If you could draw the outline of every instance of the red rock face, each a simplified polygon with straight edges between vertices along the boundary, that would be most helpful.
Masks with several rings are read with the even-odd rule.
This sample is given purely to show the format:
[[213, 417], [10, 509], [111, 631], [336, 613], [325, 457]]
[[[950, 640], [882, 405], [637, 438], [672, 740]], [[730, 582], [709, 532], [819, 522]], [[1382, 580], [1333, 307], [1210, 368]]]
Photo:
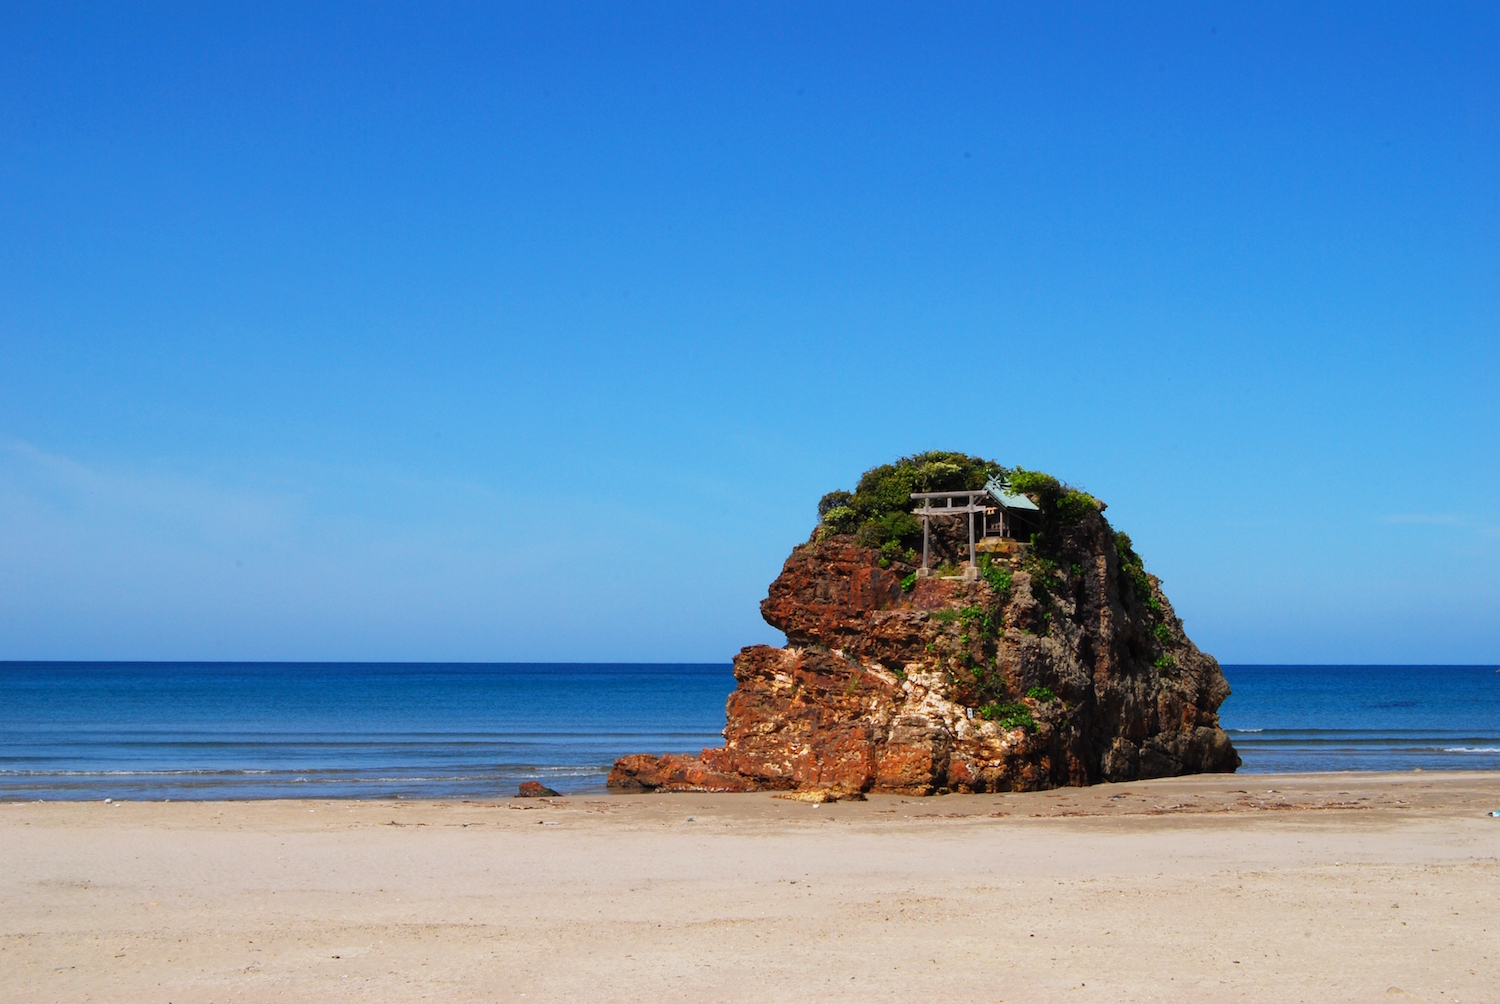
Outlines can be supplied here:
[[1071, 531], [1051, 564], [1021, 557], [1000, 560], [989, 582], [922, 578], [906, 593], [901, 580], [915, 570], [898, 562], [882, 569], [879, 553], [839, 537], [796, 547], [760, 608], [767, 622], [787, 634], [788, 647], [749, 646], [733, 661], [737, 688], [728, 700], [725, 745], [694, 756], [629, 756], [617, 761], [607, 783], [615, 790], [790, 790], [873, 791], [920, 795], [952, 791], [1026, 790], [1203, 771], [1233, 771], [1240, 763], [1215, 714], [1229, 690], [1217, 663], [1189, 642], [1154, 579], [1148, 595], [1119, 574], [1112, 533], [1102, 516], [1090, 516]]
[[892, 570], [879, 567], [879, 552], [847, 543], [834, 543], [797, 548], [787, 560], [781, 574], [771, 585], [768, 596], [761, 604], [762, 617], [770, 624], [785, 632], [791, 644], [812, 643], [836, 647], [863, 639], [869, 629], [871, 614], [896, 606], [902, 599], [901, 576]]

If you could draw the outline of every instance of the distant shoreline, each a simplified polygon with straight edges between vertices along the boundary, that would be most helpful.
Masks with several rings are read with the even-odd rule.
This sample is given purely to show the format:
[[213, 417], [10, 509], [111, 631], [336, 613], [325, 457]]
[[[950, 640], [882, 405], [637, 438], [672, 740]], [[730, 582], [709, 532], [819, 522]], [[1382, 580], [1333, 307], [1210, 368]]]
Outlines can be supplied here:
[[[1404, 771], [1315, 771], [1268, 773], [1245, 772], [1183, 775], [1126, 782], [1103, 782], [1086, 786], [1068, 786], [1036, 791], [908, 796], [869, 794], [865, 799], [900, 798], [914, 803], [935, 804], [981, 799], [1030, 799], [1104, 792], [1107, 799], [1114, 792], [1139, 786], [1201, 788], [1207, 793], [1232, 791], [1246, 786], [1245, 781], [1253, 781], [1254, 792], [1268, 785], [1281, 789], [1306, 788], [1311, 792], [1344, 782], [1361, 786], [1429, 784], [1451, 785], [1500, 783], [1500, 770], [1416, 769]], [[559, 793], [554, 799], [521, 799], [513, 792], [461, 798], [420, 798], [333, 796], [214, 798], [23, 798], [0, 796], [0, 806], [92, 804], [214, 806], [245, 805], [388, 805], [445, 807], [458, 805], [523, 807], [581, 800], [682, 799], [708, 798], [751, 801], [777, 797], [777, 792], [740, 793], [688, 792], [620, 793], [601, 788]], [[1249, 814], [1266, 807], [1215, 802], [1212, 810]], [[1311, 803], [1270, 806], [1275, 809], [1302, 809], [1355, 808]], [[1088, 814], [1119, 815], [1121, 807], [1102, 805]]]

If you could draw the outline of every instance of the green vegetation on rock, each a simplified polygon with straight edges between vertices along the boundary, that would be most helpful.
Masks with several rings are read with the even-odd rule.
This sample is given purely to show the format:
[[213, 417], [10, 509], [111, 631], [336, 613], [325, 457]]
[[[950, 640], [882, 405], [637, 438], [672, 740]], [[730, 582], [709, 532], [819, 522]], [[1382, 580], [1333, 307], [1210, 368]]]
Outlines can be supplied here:
[[1010, 570], [996, 565], [988, 554], [979, 556], [979, 563], [981, 576], [989, 585], [996, 595], [1002, 599], [1008, 595], [1013, 583]]
[[994, 722], [1002, 728], [1008, 729], [1020, 727], [1029, 730], [1036, 730], [1037, 724], [1029, 709], [1021, 702], [993, 702], [984, 705], [978, 709], [980, 716], [986, 720]]
[[982, 489], [990, 476], [1007, 474], [1006, 469], [996, 462], [949, 451], [930, 451], [906, 457], [865, 471], [854, 492], [842, 491], [829, 492], [819, 501], [820, 532], [839, 534], [856, 534], [860, 543], [873, 548], [895, 543], [897, 552], [921, 545], [922, 524], [909, 514], [914, 505], [909, 495], [915, 492], [957, 491]]
[[1134, 551], [1130, 537], [1123, 532], [1115, 532], [1115, 546], [1119, 564], [1120, 588], [1123, 594], [1128, 583], [1135, 588], [1136, 594], [1152, 612], [1158, 612], [1162, 607], [1154, 594], [1151, 577], [1144, 570], [1143, 560]]
[[1064, 526], [1076, 523], [1090, 513], [1102, 511], [1106, 506], [1090, 494], [1064, 484], [1052, 475], [1017, 468], [1009, 473], [1008, 480], [1011, 490], [1026, 495], [1034, 500], [1043, 510], [1044, 515], [1051, 515]]
[[974, 490], [983, 488], [991, 476], [1004, 478], [1012, 491], [1028, 496], [1038, 505], [1042, 530], [1032, 540], [1040, 553], [1051, 554], [1059, 545], [1062, 534], [1090, 514], [1103, 511], [1104, 504], [1088, 493], [1067, 485], [1051, 475], [1021, 468], [1009, 469], [995, 461], [951, 451], [928, 451], [865, 471], [853, 492], [839, 489], [825, 494], [818, 503], [819, 535], [854, 535], [861, 545], [880, 549], [887, 565], [904, 557], [910, 563], [922, 539], [922, 524], [912, 516], [912, 493]]

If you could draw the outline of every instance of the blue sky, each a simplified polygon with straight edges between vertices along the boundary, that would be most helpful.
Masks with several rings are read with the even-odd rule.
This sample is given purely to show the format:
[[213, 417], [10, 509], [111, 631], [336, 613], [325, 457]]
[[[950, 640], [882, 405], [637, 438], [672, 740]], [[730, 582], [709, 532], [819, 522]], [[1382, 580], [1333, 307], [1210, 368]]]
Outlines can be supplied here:
[[408, 5], [8, 5], [0, 30], [0, 658], [724, 661], [743, 644], [779, 640], [756, 608], [790, 547], [811, 530], [818, 496], [903, 453], [947, 447], [1051, 472], [1100, 496], [1165, 585], [1194, 640], [1225, 662], [1483, 662], [1500, 660], [1500, 15], [1495, 5]]

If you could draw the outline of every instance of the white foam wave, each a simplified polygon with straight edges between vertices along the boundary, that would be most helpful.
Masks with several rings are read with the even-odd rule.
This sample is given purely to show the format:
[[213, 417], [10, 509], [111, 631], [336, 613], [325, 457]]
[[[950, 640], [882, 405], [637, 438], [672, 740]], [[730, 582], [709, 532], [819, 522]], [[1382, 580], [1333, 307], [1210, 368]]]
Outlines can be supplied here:
[[1488, 746], [1484, 747], [1447, 747], [1442, 750], [1448, 753], [1477, 753], [1481, 754], [1490, 753], [1500, 753], [1500, 747], [1494, 746]]

